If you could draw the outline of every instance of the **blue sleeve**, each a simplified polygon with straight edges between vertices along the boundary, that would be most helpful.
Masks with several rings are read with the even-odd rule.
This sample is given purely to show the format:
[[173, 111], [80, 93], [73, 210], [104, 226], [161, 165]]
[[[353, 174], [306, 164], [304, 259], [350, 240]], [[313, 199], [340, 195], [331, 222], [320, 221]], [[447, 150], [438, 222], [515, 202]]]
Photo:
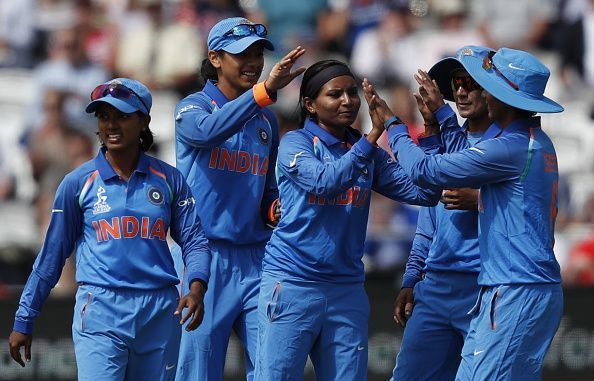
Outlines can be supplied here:
[[415, 284], [421, 280], [423, 270], [425, 266], [425, 262], [427, 258], [435, 231], [435, 207], [429, 208], [425, 207], [420, 209], [418, 219], [417, 227], [410, 254], [406, 264], [403, 279], [402, 287], [408, 287], [412, 288]]
[[172, 218], [170, 226], [171, 235], [174, 240], [181, 248], [183, 261], [187, 268], [189, 284], [194, 280], [202, 280], [207, 285], [210, 274], [211, 254], [208, 243], [197, 212], [196, 202], [189, 187], [180, 172], [175, 170], [172, 177], [174, 193], [174, 199], [172, 205]]
[[279, 196], [275, 172], [278, 153], [279, 137], [279, 129], [278, 122], [275, 115], [267, 109], [263, 110], [272, 127], [272, 133], [271, 146], [268, 165], [268, 170], [266, 176], [266, 182], [261, 204], [261, 210], [265, 222], [268, 222], [267, 214], [272, 204]]
[[299, 130], [284, 136], [280, 143], [277, 163], [279, 171], [287, 176], [301, 188], [316, 195], [332, 197], [353, 186], [359, 177], [368, 171], [368, 166], [373, 159], [377, 149], [367, 141], [365, 137], [361, 137], [344, 156], [337, 160], [324, 162], [317, 157], [313, 140], [306, 136]]
[[434, 155], [426, 155], [411, 139], [405, 126], [397, 125], [389, 129], [389, 143], [393, 151], [398, 153], [398, 159], [404, 170], [414, 183], [424, 187], [430, 186], [447, 187], [479, 187], [483, 184], [509, 180], [518, 177], [518, 167], [514, 160], [519, 159], [513, 157], [505, 143], [499, 139], [490, 139], [479, 142], [476, 146], [457, 152]]
[[35, 261], [32, 271], [27, 281], [20, 299], [19, 307], [16, 313], [13, 330], [30, 335], [33, 330], [33, 324], [50, 292], [60, 278], [65, 261], [72, 253], [78, 240], [82, 233], [82, 212], [78, 202], [78, 186], [77, 179], [73, 176], [67, 176], [58, 187], [52, 209], [52, 214], [43, 246]]
[[176, 126], [176, 134], [186, 144], [199, 148], [205, 148], [217, 146], [221, 144], [227, 139], [237, 133], [245, 124], [250, 119], [263, 108], [255, 101], [253, 90], [249, 90], [237, 98], [226, 103], [218, 110], [212, 110], [212, 106], [207, 103], [205, 99], [200, 100], [198, 105], [193, 105], [183, 101], [177, 107], [175, 120]]
[[375, 158], [375, 171], [373, 179], [373, 190], [386, 196], [394, 200], [410, 204], [428, 206], [432, 206], [438, 203], [441, 193], [441, 189], [435, 188], [421, 188], [414, 184], [405, 173], [397, 161], [396, 161], [386, 152], [382, 149], [378, 149]]
[[446, 104], [442, 106], [435, 112], [435, 116], [440, 126], [441, 134], [440, 132], [443, 148], [443, 152], [447, 153], [456, 152], [469, 147], [469, 144], [465, 133], [458, 123], [457, 117], [450, 105]]

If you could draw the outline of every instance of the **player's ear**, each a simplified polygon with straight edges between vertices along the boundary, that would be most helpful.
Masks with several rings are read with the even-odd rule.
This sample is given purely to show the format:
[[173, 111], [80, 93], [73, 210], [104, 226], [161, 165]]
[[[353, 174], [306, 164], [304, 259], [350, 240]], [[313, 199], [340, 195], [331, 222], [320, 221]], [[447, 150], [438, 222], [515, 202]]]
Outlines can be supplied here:
[[215, 69], [220, 69], [221, 67], [221, 54], [217, 51], [213, 50], [209, 50], [208, 53], [208, 58], [212, 65]]

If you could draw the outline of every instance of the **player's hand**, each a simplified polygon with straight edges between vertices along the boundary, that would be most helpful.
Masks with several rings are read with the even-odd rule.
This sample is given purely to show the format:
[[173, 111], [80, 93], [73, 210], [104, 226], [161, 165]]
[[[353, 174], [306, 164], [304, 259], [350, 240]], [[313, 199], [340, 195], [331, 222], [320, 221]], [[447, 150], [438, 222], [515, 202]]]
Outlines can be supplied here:
[[185, 307], [187, 311], [183, 316], [179, 323], [183, 325], [191, 316], [191, 320], [186, 327], [186, 331], [191, 331], [196, 329], [202, 322], [204, 311], [203, 298], [204, 300], [205, 289], [201, 282], [197, 281], [193, 281], [190, 286], [190, 292], [181, 299], [174, 314], [176, 315], [180, 315]]
[[32, 334], [26, 334], [16, 331], [12, 331], [9, 337], [9, 348], [10, 354], [13, 360], [18, 363], [23, 367], [25, 367], [25, 363], [21, 357], [20, 348], [24, 346], [24, 351], [25, 361], [30, 362], [31, 360], [31, 356]]
[[467, 188], [461, 188], [459, 189], [454, 189], [444, 190], [440, 199], [440, 201], [444, 204], [444, 208], [450, 210], [465, 210], [478, 211], [478, 196], [479, 192], [477, 189]]
[[413, 75], [415, 79], [419, 85], [419, 91], [418, 95], [421, 96], [424, 103], [427, 107], [431, 113], [435, 113], [439, 108], [445, 104], [445, 103], [436, 82], [432, 80], [428, 73], [424, 71], [419, 69], [417, 74]]
[[365, 98], [368, 105], [370, 117], [371, 117], [373, 127], [371, 132], [367, 135], [367, 139], [374, 144], [384, 131], [384, 123], [390, 118], [394, 116], [394, 114], [387, 104], [385, 100], [381, 98], [367, 78], [364, 78], [362, 85]]
[[403, 287], [397, 297], [394, 303], [394, 320], [398, 323], [404, 328], [408, 319], [411, 315], [413, 310], [414, 305], [414, 301], [413, 288], [407, 287]]
[[270, 93], [275, 92], [289, 84], [292, 80], [303, 73], [306, 69], [305, 67], [301, 67], [291, 73], [291, 70], [297, 59], [305, 53], [305, 49], [299, 46], [290, 52], [274, 65], [268, 77], [265, 82], [265, 88]]
[[417, 103], [418, 108], [424, 120], [425, 131], [424, 132], [425, 136], [437, 135], [440, 131], [439, 124], [433, 113], [429, 109], [426, 104], [425, 104], [421, 95], [415, 92], [413, 95]]
[[280, 200], [275, 204], [273, 213], [274, 219], [272, 222], [276, 226], [280, 220], [281, 216], [281, 205]]

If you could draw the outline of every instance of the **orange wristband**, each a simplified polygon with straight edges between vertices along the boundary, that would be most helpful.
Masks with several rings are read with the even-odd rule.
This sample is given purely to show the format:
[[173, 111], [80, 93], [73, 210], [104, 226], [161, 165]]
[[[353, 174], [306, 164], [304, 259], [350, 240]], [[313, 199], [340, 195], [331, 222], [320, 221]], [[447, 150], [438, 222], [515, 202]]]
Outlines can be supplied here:
[[275, 222], [274, 212], [277, 204], [281, 201], [278, 198], [274, 200], [269, 209], [268, 216], [270, 222]]
[[256, 101], [259, 106], [262, 107], [268, 106], [274, 103], [274, 102], [270, 97], [266, 90], [264, 83], [264, 81], [253, 86], [253, 94]]

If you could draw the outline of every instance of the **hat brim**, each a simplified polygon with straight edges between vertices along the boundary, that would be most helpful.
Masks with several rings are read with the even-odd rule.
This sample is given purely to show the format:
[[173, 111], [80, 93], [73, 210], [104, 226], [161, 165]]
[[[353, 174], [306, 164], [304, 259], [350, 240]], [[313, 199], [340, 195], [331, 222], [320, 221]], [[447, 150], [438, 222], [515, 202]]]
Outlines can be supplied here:
[[140, 110], [140, 108], [134, 106], [120, 99], [108, 95], [108, 96], [103, 97], [91, 102], [86, 106], [85, 111], [88, 113], [94, 113], [97, 109], [100, 103], [106, 103], [111, 105], [120, 111], [126, 113], [132, 113]]
[[549, 113], [556, 113], [564, 111], [564, 108], [556, 102], [545, 96], [536, 96], [515, 89], [500, 75], [495, 70], [483, 68], [483, 60], [470, 55], [461, 57], [461, 63], [474, 80], [486, 91], [501, 102], [516, 108], [532, 112]]
[[448, 57], [439, 61], [429, 69], [428, 73], [431, 78], [435, 80], [442, 95], [446, 100], [454, 102], [455, 101], [451, 85], [451, 75], [454, 70], [464, 68], [462, 63], [453, 57]]
[[263, 37], [255, 36], [248, 36], [235, 41], [221, 49], [229, 53], [234, 54], [238, 54], [244, 51], [256, 42], [263, 41], [263, 47], [269, 50], [274, 51], [274, 47], [272, 43], [267, 39]]

